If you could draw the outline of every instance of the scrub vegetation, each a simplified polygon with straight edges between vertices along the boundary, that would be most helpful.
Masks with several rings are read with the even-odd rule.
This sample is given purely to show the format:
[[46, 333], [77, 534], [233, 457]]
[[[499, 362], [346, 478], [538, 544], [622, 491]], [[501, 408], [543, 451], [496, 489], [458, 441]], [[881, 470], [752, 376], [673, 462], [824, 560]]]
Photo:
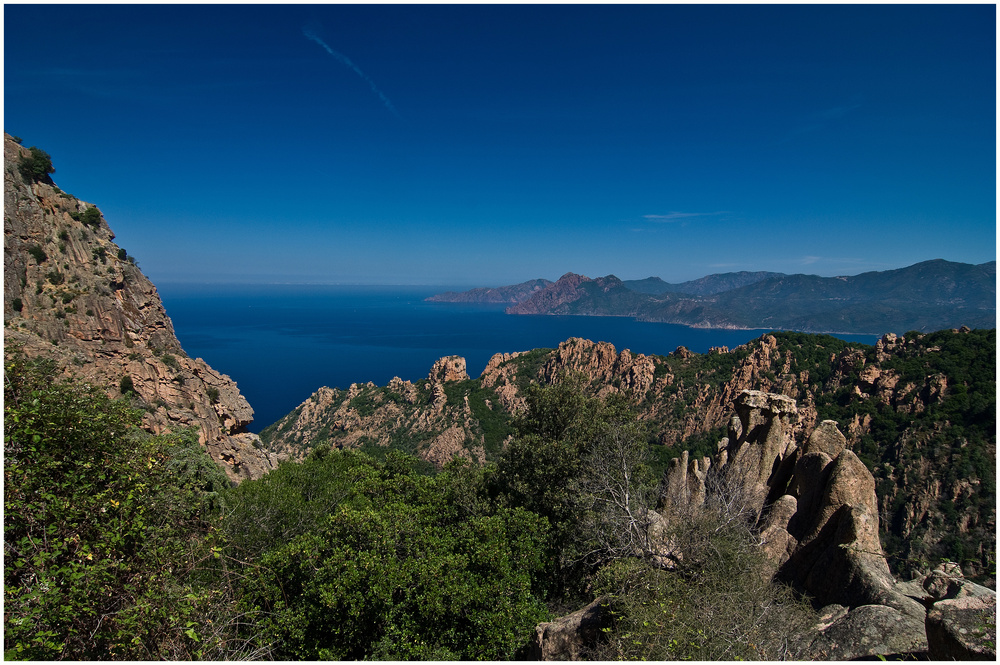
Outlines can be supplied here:
[[[770, 607], [808, 617], [809, 607], [760, 575], [753, 590], [734, 587], [759, 565], [741, 528], [716, 529], [687, 566], [669, 572], [654, 562], [646, 537], [649, 513], [659, 495], [643, 429], [625, 402], [585, 397], [576, 379], [527, 390], [528, 409], [513, 422], [514, 437], [493, 463], [481, 467], [458, 459], [437, 472], [405, 453], [389, 450], [378, 459], [363, 452], [317, 447], [301, 462], [287, 462], [263, 478], [232, 486], [188, 431], [152, 436], [139, 428], [141, 414], [126, 398], [112, 399], [92, 387], [56, 378], [51, 362], [26, 359], [14, 349], [5, 360], [5, 657], [23, 659], [431, 659], [496, 660], [526, 657], [536, 624], [603, 595], [612, 616], [595, 657], [758, 657], [782, 654], [767, 638], [780, 634], [770, 617], [786, 617]], [[654, 639], [649, 627], [669, 623], [669, 639]], [[724, 632], [707, 622], [714, 612], [727, 618]], [[702, 525], [675, 536], [692, 538]]]

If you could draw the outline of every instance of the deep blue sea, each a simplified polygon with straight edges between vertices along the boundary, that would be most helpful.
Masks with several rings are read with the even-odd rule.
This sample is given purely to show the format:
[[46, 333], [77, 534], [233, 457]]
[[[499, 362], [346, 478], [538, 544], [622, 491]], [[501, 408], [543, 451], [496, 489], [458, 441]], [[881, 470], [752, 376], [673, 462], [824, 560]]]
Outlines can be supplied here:
[[[701, 354], [714, 346], [735, 347], [767, 332], [694, 329], [678, 325], [640, 322], [620, 317], [508, 316], [501, 305], [475, 305], [423, 302], [427, 296], [462, 287], [436, 286], [192, 285], [160, 284], [158, 289], [182, 346], [191, 357], [201, 357], [218, 371], [233, 378], [256, 412], [251, 431], [257, 432], [290, 412], [322, 385], [345, 389], [353, 382], [385, 385], [394, 376], [413, 381], [426, 377], [434, 361], [447, 354], [466, 357], [469, 375], [476, 378], [494, 353], [555, 347], [572, 336], [610, 342], [619, 350], [627, 348], [639, 353], [665, 355], [681, 345]], [[858, 334], [842, 338], [872, 344], [878, 337]]]

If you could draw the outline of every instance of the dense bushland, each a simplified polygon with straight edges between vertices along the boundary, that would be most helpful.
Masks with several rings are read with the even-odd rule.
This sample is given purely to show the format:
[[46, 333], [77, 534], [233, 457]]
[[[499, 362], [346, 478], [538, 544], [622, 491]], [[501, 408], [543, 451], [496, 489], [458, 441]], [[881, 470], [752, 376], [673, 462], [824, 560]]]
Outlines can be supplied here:
[[219, 594], [214, 587], [216, 546], [209, 517], [218, 507], [219, 494], [229, 483], [220, 469], [207, 457], [190, 431], [154, 437], [137, 428], [142, 414], [125, 400], [111, 400], [95, 388], [57, 380], [52, 362], [27, 360], [16, 352], [5, 359], [4, 424], [4, 550], [5, 657], [21, 659], [112, 659], [180, 658], [210, 654], [200, 650], [198, 635], [212, 614]]
[[[167, 659], [507, 659], [524, 657], [537, 623], [605, 595], [615, 618], [594, 656], [677, 658], [710, 653], [745, 658], [779, 653], [762, 649], [777, 628], [759, 617], [784, 616], [769, 607], [799, 607], [764, 579], [750, 549], [723, 533], [688, 559], [699, 566], [667, 571], [655, 563], [647, 534], [658, 482], [649, 465], [647, 437], [624, 402], [586, 398], [572, 377], [552, 387], [529, 389], [527, 411], [513, 423], [517, 435], [496, 462], [481, 468], [459, 459], [433, 475], [417, 459], [392, 450], [377, 459], [362, 452], [317, 447], [302, 463], [286, 463], [264, 478], [232, 487], [189, 432], [152, 436], [142, 431], [134, 394], [111, 399], [92, 387], [56, 379], [51, 362], [26, 360], [15, 351], [5, 361], [5, 655], [10, 658]], [[638, 631], [669, 621], [671, 639], [636, 638]], [[731, 582], [755, 574], [752, 593], [735, 593]], [[711, 627], [710, 616], [728, 616], [726, 632]], [[739, 647], [721, 647], [727, 635], [739, 633]], [[684, 608], [650, 618], [650, 607]]]

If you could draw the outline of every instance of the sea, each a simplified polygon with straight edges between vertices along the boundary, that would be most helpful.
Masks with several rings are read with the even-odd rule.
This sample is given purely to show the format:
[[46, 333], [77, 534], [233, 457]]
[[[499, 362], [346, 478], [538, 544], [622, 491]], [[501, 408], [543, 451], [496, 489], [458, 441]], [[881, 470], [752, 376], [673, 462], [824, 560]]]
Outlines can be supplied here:
[[[763, 335], [768, 330], [706, 330], [671, 324], [640, 322], [626, 317], [524, 316], [505, 315], [503, 305], [440, 303], [424, 301], [433, 294], [470, 288], [450, 286], [398, 286], [163, 284], [157, 286], [178, 338], [189, 357], [200, 357], [216, 370], [233, 378], [255, 412], [250, 431], [257, 433], [293, 410], [321, 386], [345, 389], [354, 383], [386, 384], [395, 376], [412, 381], [427, 377], [435, 360], [448, 355], [464, 356], [470, 377], [478, 377], [493, 354], [555, 347], [572, 336], [612, 343], [617, 350], [629, 349], [636, 353], [667, 355], [681, 345], [700, 354], [720, 345], [732, 348]], [[836, 335], [844, 340], [875, 344], [876, 335]]]

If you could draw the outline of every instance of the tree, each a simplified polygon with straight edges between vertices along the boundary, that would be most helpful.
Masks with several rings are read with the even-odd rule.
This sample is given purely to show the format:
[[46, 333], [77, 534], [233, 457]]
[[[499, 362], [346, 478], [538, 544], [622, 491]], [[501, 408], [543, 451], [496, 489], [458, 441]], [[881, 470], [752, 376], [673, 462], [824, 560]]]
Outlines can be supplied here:
[[[346, 490], [325, 517], [290, 540], [277, 542], [246, 568], [240, 608], [252, 621], [246, 631], [260, 641], [278, 645], [277, 657], [300, 659], [465, 659], [511, 659], [528, 640], [535, 625], [547, 617], [545, 608], [532, 592], [534, 577], [541, 570], [545, 521], [520, 508], [482, 512], [463, 499], [467, 491], [456, 491], [466, 471], [448, 472], [443, 481], [415, 472], [415, 459], [391, 451], [382, 463], [361, 454], [330, 451], [301, 463], [304, 476], [342, 477], [337, 486]], [[289, 498], [301, 487], [289, 486]]]
[[655, 483], [647, 466], [645, 436], [625, 400], [615, 397], [604, 400], [585, 396], [582, 376], [568, 375], [549, 387], [532, 386], [526, 393], [527, 408], [515, 422], [516, 435], [497, 463], [496, 473], [490, 478], [490, 492], [501, 505], [524, 508], [545, 517], [551, 525], [545, 594], [550, 598], [574, 603], [585, 596], [589, 578], [600, 564], [614, 556], [642, 554], [646, 547], [634, 549], [648, 519], [649, 489]]
[[588, 554], [599, 562], [626, 557], [648, 557], [654, 552], [650, 538], [650, 528], [654, 520], [653, 508], [659, 483], [650, 466], [651, 458], [644, 434], [638, 424], [634, 422], [608, 424], [583, 457], [583, 472], [577, 485], [579, 493], [578, 504], [584, 511], [584, 531], [593, 534], [593, 549]]
[[87, 226], [90, 226], [96, 228], [100, 225], [101, 218], [101, 214], [98, 208], [92, 206], [86, 209], [80, 216], [80, 221]]

